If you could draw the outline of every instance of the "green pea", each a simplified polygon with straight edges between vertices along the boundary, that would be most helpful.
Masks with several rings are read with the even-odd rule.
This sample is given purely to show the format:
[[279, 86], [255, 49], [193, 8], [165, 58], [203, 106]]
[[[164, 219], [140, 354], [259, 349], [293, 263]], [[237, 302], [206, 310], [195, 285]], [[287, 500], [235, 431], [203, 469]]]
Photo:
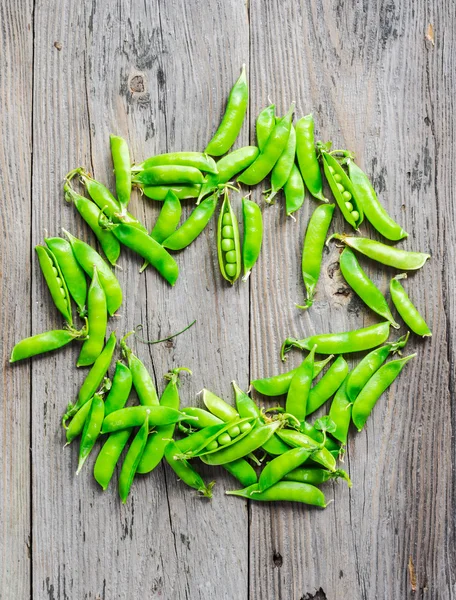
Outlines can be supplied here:
[[60, 293], [63, 298], [66, 298], [66, 293], [63, 287], [60, 287]]
[[229, 444], [232, 440], [229, 434], [227, 432], [222, 434], [217, 438], [217, 440], [220, 445], [224, 445]]
[[222, 221], [223, 225], [232, 225], [232, 219], [230, 213], [224, 213]]
[[[236, 425], [227, 430], [228, 435], [232, 438], [234, 438], [240, 435], [241, 431], [240, 427]], [[245, 424], [249, 425], [249, 429], [250, 428], [250, 424], [248, 423], [244, 423], [245, 426]], [[247, 431], [248, 429], [244, 430]]]
[[345, 190], [344, 186], [340, 183], [336, 183], [336, 186], [339, 191], [343, 194]]
[[353, 207], [354, 208], [352, 203], [347, 201], [346, 203], [345, 201], [345, 205], [348, 211], [349, 210], [351, 212], [353, 211]]
[[354, 210], [352, 211], [351, 212], [352, 216], [355, 222], [357, 222], [359, 220], [360, 216], [358, 211]]
[[331, 174], [334, 174], [335, 171], [333, 167], [332, 166], [328, 166], [328, 169]]
[[58, 271], [56, 267], [54, 267], [53, 265], [52, 270], [56, 276], [58, 275]]
[[237, 257], [235, 249], [230, 251], [225, 254], [225, 259], [227, 263], [236, 263], [237, 261]]
[[340, 174], [334, 174], [334, 180], [338, 183], [340, 183], [342, 178]]
[[250, 430], [252, 427], [251, 423], [247, 422], [246, 422], [241, 425], [240, 426], [240, 431], [243, 433]]
[[234, 231], [232, 226], [223, 226], [222, 231], [222, 237], [226, 239], [233, 239], [234, 237]]
[[213, 440], [213, 441], [208, 444], [207, 443], [206, 450], [211, 451], [217, 449], [219, 446], [219, 442], [218, 444], [217, 440]]
[[226, 274], [230, 277], [234, 277], [236, 274], [236, 272], [237, 268], [235, 264], [231, 263], [227, 263], [225, 267]]
[[352, 197], [352, 195], [349, 191], [345, 190], [343, 192], [342, 190], [342, 195], [345, 201], [351, 201]]
[[233, 239], [223, 239], [221, 242], [221, 247], [224, 252], [226, 252], [234, 250], [235, 246], [234, 241]]

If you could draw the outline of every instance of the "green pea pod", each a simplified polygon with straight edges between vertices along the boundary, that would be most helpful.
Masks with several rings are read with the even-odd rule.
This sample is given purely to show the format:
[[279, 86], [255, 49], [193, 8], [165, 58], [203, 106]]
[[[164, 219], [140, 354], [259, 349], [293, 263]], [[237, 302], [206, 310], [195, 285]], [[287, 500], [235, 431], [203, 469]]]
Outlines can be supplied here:
[[147, 441], [149, 432], [149, 422], [147, 414], [146, 417], [130, 446], [124, 460], [119, 477], [119, 493], [122, 503], [126, 503], [138, 466], [140, 463]]
[[65, 200], [74, 204], [80, 215], [89, 226], [97, 238], [106, 257], [111, 264], [115, 266], [120, 254], [120, 243], [111, 232], [103, 228], [100, 224], [100, 217], [102, 211], [93, 201], [78, 194], [72, 189], [67, 181], [64, 186]]
[[201, 191], [201, 185], [179, 185], [167, 186], [163, 185], [161, 186], [149, 186], [141, 187], [142, 191], [147, 198], [156, 201], [164, 201], [171, 190], [180, 200], [198, 198]]
[[[294, 375], [298, 369], [294, 369], [285, 373], [267, 378], [258, 379], [251, 382], [251, 384], [256, 391], [263, 395], [270, 396], [274, 396], [272, 397], [283, 395], [287, 393]], [[321, 361], [314, 361], [313, 380], [332, 359], [334, 355], [329, 355], [327, 358]]]
[[374, 373], [378, 370], [388, 357], [390, 353], [395, 353], [400, 351], [406, 344], [409, 337], [409, 332], [406, 335], [401, 337], [395, 342], [389, 343], [372, 351], [363, 358], [354, 368], [350, 373], [347, 380], [347, 394], [350, 401], [354, 402], [359, 393]]
[[110, 434], [99, 453], [94, 466], [94, 477], [97, 482], [101, 486], [103, 490], [106, 490], [113, 475], [115, 468], [132, 432], [131, 428]]
[[218, 172], [217, 166], [213, 158], [204, 153], [196, 152], [174, 152], [172, 153], [168, 153], [156, 155], [147, 159], [138, 165], [133, 165], [131, 169], [134, 173], [148, 169], [156, 166], [175, 165], [193, 167], [207, 173], [217, 174]]
[[201, 392], [201, 396], [204, 404], [209, 411], [223, 421], [227, 422], [239, 418], [239, 414], [233, 407], [217, 396], [212, 392], [205, 387]]
[[54, 255], [63, 275], [64, 280], [67, 286], [69, 293], [77, 305], [80, 316], [84, 317], [86, 313], [85, 305], [87, 296], [87, 283], [85, 274], [76, 259], [70, 244], [67, 240], [59, 237], [44, 238], [48, 247]]
[[127, 345], [125, 341], [126, 337], [131, 334], [128, 334], [121, 339], [120, 345], [123, 355], [127, 360], [132, 376], [133, 386], [138, 396], [141, 406], [159, 406], [159, 400], [153, 379], [145, 366], [142, 362]]
[[258, 147], [260, 151], [263, 149], [266, 143], [276, 124], [275, 105], [271, 104], [262, 111], [259, 114], [256, 120], [256, 134]]
[[291, 449], [267, 463], [260, 475], [258, 483], [258, 494], [263, 492], [283, 479], [289, 472], [298, 467], [299, 467], [310, 458], [311, 452], [307, 448], [301, 447]]
[[62, 230], [68, 238], [76, 258], [83, 270], [92, 278], [94, 271], [94, 266], [96, 266], [99, 278], [106, 295], [108, 312], [112, 316], [118, 309], [122, 302], [122, 290], [117, 279], [101, 256], [87, 244], [72, 235], [64, 229]]
[[[249, 486], [257, 482], [258, 478], [256, 473], [254, 469], [246, 460], [242, 459], [237, 460], [223, 465], [223, 468], [240, 482], [244, 486]], [[205, 458], [203, 455], [201, 458], [202, 462], [205, 462]]]
[[290, 176], [294, 163], [296, 151], [296, 133], [292, 124], [291, 126], [287, 144], [272, 170], [271, 177], [271, 189], [264, 193], [270, 194], [264, 199], [268, 203], [272, 203], [272, 202], [279, 191], [284, 187]]
[[206, 199], [194, 209], [188, 218], [181, 227], [177, 229], [174, 233], [163, 242], [163, 246], [172, 250], [182, 250], [192, 243], [201, 233], [209, 222], [213, 215], [218, 201], [218, 193], [214, 193], [210, 198]]
[[150, 234], [153, 239], [159, 243], [161, 243], [171, 235], [176, 229], [181, 217], [182, 209], [181, 204], [177, 196], [170, 190], [167, 195], [155, 225]]
[[271, 171], [285, 148], [289, 137], [292, 118], [294, 110], [294, 105], [293, 103], [287, 114], [276, 124], [263, 149], [255, 161], [237, 179], [238, 182], [252, 186], [257, 184], [263, 180]]
[[68, 324], [72, 327], [73, 323], [70, 296], [62, 273], [55, 257], [49, 248], [37, 245], [35, 249], [37, 253], [41, 269], [55, 305], [64, 317]]
[[247, 109], [248, 99], [248, 87], [245, 68], [243, 64], [241, 74], [231, 90], [228, 99], [226, 110], [218, 129], [205, 149], [206, 153], [213, 156], [220, 156], [226, 153], [233, 144], [237, 137], [241, 129]]
[[313, 115], [310, 114], [296, 121], [296, 153], [300, 171], [304, 181], [309, 191], [315, 198], [324, 202], [328, 202], [323, 193], [323, 185], [321, 173], [315, 148], [314, 133], [314, 122]]
[[384, 391], [389, 387], [399, 374], [407, 362], [416, 356], [416, 353], [406, 357], [388, 362], [378, 369], [376, 373], [370, 378], [358, 395], [353, 405], [352, 412], [352, 419], [359, 432], [363, 429], [365, 423], [377, 401]]
[[334, 452], [340, 453], [340, 445], [329, 437], [324, 435], [322, 431], [315, 428], [315, 426], [306, 421], [303, 421], [299, 430], [302, 434], [303, 433], [317, 442], [321, 444], [331, 452], [336, 451]]
[[99, 437], [104, 416], [104, 404], [102, 396], [95, 393], [92, 399], [91, 406], [86, 419], [82, 433], [79, 451], [79, 459], [76, 474], [78, 474]]
[[66, 438], [67, 442], [65, 445], [69, 444], [77, 437], [82, 433], [86, 420], [92, 404], [92, 398], [80, 408], [71, 421], [66, 431]]
[[177, 280], [179, 272], [178, 265], [172, 256], [157, 242], [145, 232], [140, 230], [133, 225], [121, 223], [111, 225], [111, 229], [113, 233], [120, 242], [141, 256], [151, 264], [170, 285], [174, 285]]
[[191, 185], [203, 183], [203, 175], [199, 169], [189, 166], [169, 165], [157, 166], [150, 167], [135, 174], [132, 180], [133, 184], [139, 184], [142, 186], [156, 186]]
[[302, 483], [306, 483], [314, 485], [318, 485], [332, 479], [342, 478], [345, 479], [350, 487], [352, 486], [349, 476], [344, 470], [340, 469], [333, 472], [319, 468], [310, 468], [300, 467], [291, 471], [284, 476], [284, 481], [293, 481]]
[[132, 184], [131, 181], [131, 163], [130, 154], [127, 142], [122, 137], [110, 135], [110, 142], [116, 182], [116, 191], [118, 200], [123, 212], [125, 212], [130, 200]]
[[212, 488], [215, 482], [211, 482], [207, 486], [199, 474], [192, 468], [188, 462], [177, 457], [179, 450], [174, 442], [170, 441], [166, 447], [165, 452], [165, 458], [170, 466], [177, 475], [179, 479], [189, 486], [196, 490], [205, 497], [210, 498], [212, 497]]
[[242, 248], [242, 259], [244, 267], [244, 272], [243, 281], [247, 281], [250, 275], [251, 270], [257, 261], [260, 253], [263, 235], [263, 222], [261, 210], [257, 203], [250, 200], [244, 196], [242, 202], [243, 208], [244, 236]]
[[[174, 434], [175, 424], [158, 427], [156, 431], [149, 436], [137, 470], [138, 473], [147, 473], [152, 471], [161, 461], [164, 455], [166, 446]], [[160, 400], [160, 406], [179, 409], [180, 401], [178, 387], [179, 373], [183, 371], [192, 372], [185, 368], [176, 368], [164, 377], [169, 380]]]
[[178, 422], [184, 418], [188, 418], [188, 416], [183, 414], [178, 410], [162, 406], [134, 406], [120, 409], [111, 413], [105, 417], [102, 428], [102, 433], [110, 433], [129, 428], [141, 426], [147, 413], [149, 416], [149, 423], [150, 427], [167, 425]]
[[83, 344], [77, 362], [77, 367], [92, 365], [103, 350], [104, 342], [107, 326], [107, 307], [106, 296], [98, 277], [96, 265], [94, 267], [93, 277], [89, 288], [87, 308], [88, 312], [88, 329], [89, 337]]
[[[222, 448], [226, 450], [236, 444], [240, 444], [243, 439], [251, 434], [256, 420], [251, 418], [246, 418], [227, 423], [225, 427], [220, 429], [218, 433], [210, 436], [206, 433], [206, 438], [200, 450], [188, 450], [184, 453], [183, 458], [190, 458], [207, 456], [213, 453], [219, 452]], [[202, 433], [203, 431], [197, 433]]]
[[250, 166], [259, 155], [259, 148], [255, 146], [246, 146], [233, 151], [225, 156], [217, 162], [218, 174], [218, 183], [225, 183], [231, 180], [236, 175]]
[[378, 200], [377, 196], [366, 174], [352, 160], [348, 159], [347, 161], [348, 169], [348, 173], [358, 201], [361, 205], [365, 216], [376, 230], [389, 240], [396, 241], [408, 237], [408, 233], [390, 217]]
[[285, 409], [287, 413], [294, 415], [299, 421], [304, 421], [307, 413], [307, 404], [313, 376], [314, 363], [314, 359], [316, 348], [315, 344], [294, 375], [289, 388], [287, 396]]
[[304, 350], [310, 350], [317, 344], [317, 353], [324, 354], [343, 354], [368, 350], [380, 345], [385, 342], [389, 335], [390, 322], [386, 321], [368, 327], [341, 333], [315, 335], [301, 340], [294, 338], [288, 338], [283, 342], [281, 352], [282, 360], [285, 360], [285, 353], [294, 347]]
[[352, 289], [370, 309], [390, 322], [393, 327], [397, 329], [401, 326], [395, 321], [385, 298], [381, 292], [369, 278], [361, 267], [354, 253], [349, 247], [345, 247], [340, 256], [340, 269], [344, 278]]
[[336, 424], [336, 430], [330, 434], [345, 445], [347, 441], [348, 432], [351, 420], [352, 410], [352, 403], [347, 393], [347, 383], [350, 377], [349, 373], [337, 391], [332, 402], [328, 416]]
[[303, 204], [305, 197], [305, 186], [300, 172], [297, 166], [293, 165], [290, 175], [284, 187], [285, 202], [286, 208], [286, 215], [292, 217], [292, 214], [298, 210]]
[[120, 361], [117, 361], [114, 375], [112, 380], [112, 384], [108, 394], [105, 400], [105, 416], [124, 407], [129, 397], [132, 386], [132, 374], [129, 368]]
[[347, 376], [349, 370], [348, 365], [343, 356], [339, 356], [315, 386], [311, 388], [308, 396], [306, 413], [308, 415], [316, 411], [321, 406], [331, 397], [334, 395]]
[[345, 220], [356, 230], [357, 230], [363, 221], [364, 217], [362, 207], [356, 197], [356, 193], [350, 180], [343, 168], [333, 156], [320, 147], [320, 151], [323, 161], [324, 173], [333, 194]]
[[224, 492], [228, 495], [233, 495], [242, 497], [257, 501], [283, 501], [298, 502], [323, 508], [327, 506], [323, 492], [313, 485], [292, 481], [282, 481], [272, 486], [263, 492], [259, 494], [258, 483], [241, 490], [230, 491]]
[[[224, 421], [220, 419], [208, 411], [197, 407], [186, 407], [182, 408], [182, 412], [190, 417], [190, 422], [193, 427], [200, 429], [214, 425], [221, 425]], [[197, 420], [194, 421], [195, 416]]]
[[217, 247], [219, 266], [223, 278], [233, 284], [238, 278], [241, 272], [242, 263], [241, 262], [241, 247], [238, 224], [236, 216], [231, 206], [227, 190], [225, 190], [224, 197], [218, 221], [217, 232]]
[[297, 305], [299, 308], [306, 309], [312, 306], [316, 286], [320, 275], [323, 251], [328, 230], [331, 223], [335, 205], [333, 204], [319, 205], [313, 212], [308, 224], [304, 241], [302, 259], [302, 270], [303, 280], [306, 288], [307, 298], [304, 306]]
[[390, 283], [390, 291], [392, 301], [400, 315], [408, 327], [415, 333], [423, 337], [428, 337], [432, 336], [432, 333], [426, 322], [419, 312], [413, 304], [399, 280], [407, 278], [406, 273], [403, 273], [393, 278]]
[[402, 270], [415, 270], [421, 268], [430, 257], [430, 255], [425, 253], [408, 251], [384, 244], [367, 238], [359, 237], [353, 237], [336, 233], [328, 238], [327, 243], [332, 239], [336, 239], [341, 241], [346, 245], [377, 262], [389, 266]]
[[312, 457], [313, 461], [323, 466], [331, 471], [335, 471], [336, 462], [330, 451], [315, 440], [304, 434], [294, 430], [284, 429], [278, 432], [278, 436], [287, 444], [292, 447], [302, 447], [307, 449], [312, 452]]
[[80, 331], [76, 331], [72, 327], [64, 330], [55, 330], [46, 332], [25, 338], [17, 343], [13, 348], [9, 362], [12, 363], [44, 353], [58, 349], [66, 345], [76, 339], [84, 339], [87, 333], [85, 328]]

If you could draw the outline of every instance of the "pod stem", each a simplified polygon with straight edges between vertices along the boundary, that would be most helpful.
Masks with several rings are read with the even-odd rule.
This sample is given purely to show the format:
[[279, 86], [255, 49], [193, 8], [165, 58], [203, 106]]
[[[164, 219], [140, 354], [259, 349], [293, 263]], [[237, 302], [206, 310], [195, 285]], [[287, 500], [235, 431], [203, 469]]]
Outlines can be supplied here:
[[198, 489], [199, 494], [204, 497], [210, 499], [212, 498], [212, 490], [216, 482], [212, 481], [203, 488]]
[[280, 354], [282, 361], [286, 361], [286, 356], [284, 355], [290, 351], [293, 346], [302, 350], [303, 349], [301, 345], [299, 340], [295, 338], [287, 338], [283, 343], [281, 349]]
[[335, 239], [335, 240], [339, 240], [343, 242], [345, 236], [344, 235], [344, 234], [335, 233], [328, 237], [328, 238], [325, 243], [326, 246], [329, 247], [329, 242]]
[[192, 327], [197, 321], [195, 318], [189, 325], [187, 325], [184, 329], [165, 338], [157, 340], [152, 341], [146, 340], [138, 336], [137, 332], [143, 330], [143, 325], [141, 324], [137, 325], [135, 329], [132, 333], [134, 333], [139, 342], [150, 345], [161, 343], [172, 339], [178, 336], [186, 331]]
[[279, 190], [273, 190], [272, 188], [268, 190], [265, 190], [263, 193], [264, 195], [269, 194], [268, 196], [264, 198], [265, 202], [270, 205], [275, 204], [275, 200], [274, 199], [276, 195], [277, 195]]
[[303, 310], [307, 310], [309, 308], [313, 305], [313, 299], [308, 299], [305, 301], [305, 305], [300, 305], [296, 303], [295, 302], [295, 307]]

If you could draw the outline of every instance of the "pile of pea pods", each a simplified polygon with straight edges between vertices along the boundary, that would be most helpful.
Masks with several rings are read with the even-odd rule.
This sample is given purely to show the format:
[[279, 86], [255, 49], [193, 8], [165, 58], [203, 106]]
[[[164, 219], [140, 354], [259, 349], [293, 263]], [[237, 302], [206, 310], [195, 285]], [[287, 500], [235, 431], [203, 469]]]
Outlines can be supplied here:
[[[122, 137], [111, 135], [110, 142], [116, 182], [116, 195], [81, 166], [66, 175], [63, 188], [65, 200], [73, 205], [93, 232], [104, 257], [90, 245], [63, 229], [64, 237], [48, 237], [35, 250], [53, 302], [66, 321], [63, 329], [40, 333], [15, 344], [10, 363], [62, 348], [74, 340], [82, 343], [76, 366], [90, 368], [74, 402], [70, 402], [62, 418], [67, 444], [80, 437], [78, 473], [99, 440], [104, 439], [94, 466], [94, 478], [106, 490], [122, 457], [118, 484], [120, 499], [125, 503], [136, 475], [149, 473], [165, 459], [181, 481], [210, 499], [214, 482], [205, 483], [192, 461], [225, 468], [244, 487], [227, 493], [258, 501], [296, 501], [325, 508], [327, 501], [318, 484], [341, 477], [351, 486], [349, 475], [336, 464], [343, 455], [351, 423], [361, 432], [378, 399], [415, 355], [401, 356], [411, 332], [423, 338], [433, 335], [401, 283], [406, 271], [420, 269], [430, 254], [406, 250], [356, 235], [328, 234], [336, 204], [348, 225], [357, 231], [365, 217], [386, 240], [397, 242], [409, 235], [393, 220], [380, 203], [369, 180], [348, 150], [331, 150], [331, 143], [315, 142], [313, 115], [302, 116], [293, 126], [294, 103], [284, 117], [277, 117], [273, 103], [260, 112], [256, 121], [257, 146], [248, 146], [229, 152], [243, 125], [248, 103], [248, 86], [244, 67], [230, 94], [221, 124], [204, 151], [178, 152], [156, 155], [132, 166], [128, 145]], [[108, 335], [108, 321], [122, 305], [122, 290], [114, 272], [123, 245], [142, 257], [141, 273], [150, 265], [173, 287], [180, 272], [173, 252], [183, 250], [195, 240], [210, 222], [221, 199], [216, 236], [217, 255], [221, 276], [232, 285], [240, 278], [247, 280], [261, 252], [263, 227], [261, 207], [245, 194], [242, 200], [243, 238], [229, 196], [238, 183], [252, 188], [270, 176], [270, 188], [264, 192], [266, 204], [271, 204], [283, 191], [286, 214], [291, 217], [303, 204], [307, 190], [319, 204], [313, 210], [304, 237], [301, 267], [306, 300], [297, 309], [311, 309], [320, 275], [324, 248], [332, 239], [343, 243], [339, 268], [348, 285], [381, 320], [377, 324], [351, 331], [315, 335], [302, 339], [287, 337], [282, 344], [281, 359], [292, 347], [308, 352], [300, 366], [288, 372], [250, 382], [253, 389], [266, 398], [286, 397], [284, 405], [263, 411], [233, 380], [235, 407], [206, 388], [200, 393], [202, 406], [180, 407], [179, 377], [191, 370], [178, 366], [165, 375], [167, 384], [160, 398], [149, 371], [126, 343], [129, 333], [118, 342], [114, 331]], [[400, 329], [382, 292], [366, 274], [356, 256], [363, 256], [401, 271], [390, 282], [390, 299], [409, 331], [390, 341], [390, 328]], [[133, 186], [147, 198], [162, 203], [159, 215], [150, 232], [128, 209]], [[182, 200], [193, 199], [196, 207], [181, 224]], [[368, 352], [352, 369], [343, 355], [358, 352]], [[310, 423], [310, 417], [331, 399], [328, 414]], [[322, 170], [336, 203], [331, 203], [324, 193]], [[82, 324], [78, 329], [73, 321], [73, 302]], [[76, 190], [75, 184], [82, 186], [85, 196]]]

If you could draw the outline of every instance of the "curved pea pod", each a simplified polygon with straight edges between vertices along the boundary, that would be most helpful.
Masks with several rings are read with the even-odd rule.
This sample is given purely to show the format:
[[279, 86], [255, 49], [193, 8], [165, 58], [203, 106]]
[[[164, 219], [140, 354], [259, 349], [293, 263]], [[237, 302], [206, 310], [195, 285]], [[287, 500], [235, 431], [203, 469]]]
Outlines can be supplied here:
[[320, 148], [324, 168], [324, 172], [333, 194], [345, 220], [356, 230], [357, 230], [363, 221], [364, 216], [361, 204], [358, 202], [354, 188], [348, 176], [341, 165], [332, 155]]
[[[273, 397], [283, 395], [287, 393], [294, 375], [298, 369], [294, 369], [285, 373], [276, 375], [271, 377], [253, 380], [251, 384], [256, 391], [263, 395], [269, 396]], [[315, 378], [332, 359], [334, 355], [329, 355], [327, 358], [321, 361], [314, 361], [313, 379]]]
[[79, 451], [79, 459], [76, 474], [78, 474], [94, 446], [100, 434], [102, 424], [104, 415], [104, 404], [102, 396], [98, 394], [94, 394], [91, 403], [90, 409], [87, 416], [82, 433]]
[[201, 477], [191, 466], [187, 461], [177, 457], [179, 454], [179, 449], [173, 441], [170, 441], [165, 449], [165, 459], [177, 475], [179, 479], [189, 486], [197, 490], [203, 497], [212, 498], [212, 488], [215, 483], [214, 481], [206, 485]]
[[94, 477], [97, 482], [101, 486], [103, 490], [106, 490], [113, 475], [118, 461], [130, 437], [132, 430], [130, 429], [126, 429], [110, 434], [108, 438], [102, 447], [99, 453], [94, 466]]
[[401, 337], [395, 342], [389, 343], [372, 351], [363, 358], [353, 369], [350, 373], [347, 379], [347, 386], [346, 391], [350, 401], [354, 402], [359, 393], [373, 374], [380, 368], [390, 354], [398, 352], [406, 345], [409, 337], [409, 332], [406, 335]]
[[76, 339], [84, 339], [87, 333], [86, 329], [79, 331], [70, 328], [62, 330], [55, 330], [38, 334], [21, 340], [13, 348], [9, 362], [12, 363], [44, 353], [58, 349], [66, 345]]
[[314, 361], [316, 346], [311, 349], [309, 354], [296, 371], [291, 382], [287, 395], [285, 408], [286, 412], [292, 414], [300, 421], [304, 421], [307, 413], [307, 403], [313, 377]]
[[138, 184], [142, 186], [158, 186], [189, 185], [202, 184], [204, 179], [203, 175], [199, 169], [191, 166], [169, 165], [161, 165], [159, 166], [153, 166], [134, 174], [132, 181], [134, 184]]
[[131, 168], [133, 174], [156, 166], [175, 165], [193, 167], [203, 172], [217, 174], [218, 172], [217, 166], [213, 158], [204, 153], [198, 152], [191, 152], [181, 151], [183, 152], [178, 152], [159, 154], [149, 158], [137, 165], [133, 165]]
[[150, 234], [153, 239], [159, 243], [161, 243], [171, 235], [176, 229], [181, 217], [182, 207], [179, 198], [171, 191], [169, 191], [166, 197], [158, 218]]
[[84, 317], [86, 313], [87, 283], [85, 274], [76, 259], [70, 244], [67, 240], [59, 237], [45, 238], [45, 243], [54, 255], [63, 275], [64, 280], [67, 286], [69, 293], [77, 305], [80, 316]]
[[261, 210], [257, 203], [252, 201], [247, 198], [243, 198], [242, 202], [243, 208], [244, 234], [242, 249], [242, 259], [244, 267], [244, 272], [243, 281], [247, 281], [250, 275], [251, 270], [257, 261], [260, 253], [263, 235], [263, 222]]
[[382, 366], [377, 371], [368, 381], [357, 397], [353, 404], [352, 413], [352, 419], [359, 432], [363, 429], [365, 423], [377, 401], [386, 389], [391, 385], [408, 361], [415, 357], [416, 353], [403, 358], [390, 361]]
[[390, 291], [392, 301], [400, 315], [408, 327], [415, 333], [423, 337], [428, 337], [432, 336], [432, 333], [426, 322], [411, 301], [405, 290], [399, 281], [401, 279], [406, 279], [407, 277], [406, 272], [393, 278], [390, 283]]
[[314, 122], [313, 115], [310, 114], [296, 121], [296, 151], [299, 168], [306, 186], [313, 197], [324, 202], [328, 202], [323, 193], [323, 183], [319, 164], [315, 147], [314, 134]]
[[306, 309], [312, 306], [316, 286], [320, 275], [323, 252], [328, 230], [331, 223], [335, 205], [333, 204], [319, 205], [313, 212], [308, 224], [303, 245], [302, 264], [302, 274], [304, 283], [306, 288], [307, 298], [304, 306], [297, 305], [299, 308]]
[[100, 218], [102, 211], [93, 201], [78, 194], [74, 191], [68, 183], [64, 184], [65, 201], [73, 203], [80, 215], [89, 226], [95, 235], [106, 257], [111, 264], [115, 265], [120, 253], [120, 243], [111, 232], [104, 228], [100, 224]]
[[219, 126], [213, 137], [205, 149], [206, 153], [213, 156], [220, 156], [226, 153], [233, 144], [240, 132], [247, 108], [248, 100], [248, 87], [245, 68], [243, 64], [240, 76], [232, 88], [229, 95], [225, 113]]
[[229, 491], [225, 492], [228, 495], [240, 496], [246, 498], [257, 501], [283, 501], [298, 502], [323, 508], [327, 505], [323, 492], [313, 485], [292, 481], [282, 481], [272, 486], [263, 492], [259, 492], [257, 483], [242, 490]]
[[77, 367], [84, 366], [88, 366], [93, 364], [102, 351], [107, 327], [107, 307], [106, 296], [98, 277], [96, 266], [94, 266], [94, 271], [92, 280], [89, 288], [87, 305], [88, 317], [88, 339], [84, 341], [76, 364]]
[[348, 173], [358, 201], [362, 207], [365, 216], [376, 230], [382, 235], [390, 240], [395, 241], [408, 237], [408, 233], [392, 219], [380, 203], [374, 190], [367, 176], [353, 160], [347, 159]]
[[84, 426], [92, 404], [92, 399], [83, 405], [75, 415], [71, 421], [66, 431], [66, 442], [65, 446], [69, 444], [77, 437], [82, 433]]
[[35, 249], [37, 253], [41, 269], [55, 305], [70, 326], [72, 326], [73, 322], [70, 297], [67, 286], [57, 260], [49, 248], [37, 245]]
[[283, 342], [281, 352], [282, 360], [285, 360], [285, 353], [294, 347], [304, 350], [310, 350], [315, 345], [317, 345], [316, 352], [322, 354], [344, 354], [362, 351], [370, 349], [380, 345], [385, 342], [389, 335], [390, 323], [387, 321], [377, 324], [356, 330], [345, 332], [329, 334], [321, 334], [308, 337], [301, 340], [294, 338], [288, 338]]
[[271, 104], [260, 112], [256, 120], [256, 125], [255, 123], [257, 141], [258, 147], [261, 151], [264, 147], [276, 124], [275, 104]]
[[305, 198], [305, 186], [300, 172], [297, 166], [293, 165], [290, 175], [284, 187], [285, 203], [287, 216], [291, 216], [295, 212], [302, 206]]
[[[113, 412], [106, 416], [103, 422], [102, 433], [110, 433], [124, 429], [141, 426], [147, 413], [149, 416], [149, 423], [150, 427], [168, 425], [182, 420], [184, 416], [179, 410], [161, 406], [133, 406], [131, 407], [123, 408]], [[185, 418], [189, 418], [186, 414]]]
[[284, 476], [284, 481], [292, 481], [317, 485], [324, 483], [329, 480], [341, 478], [347, 481], [348, 486], [352, 487], [351, 481], [347, 473], [341, 469], [332, 472], [325, 469], [317, 468], [310, 468], [300, 467], [291, 471]]
[[[226, 463], [222, 465], [224, 469], [234, 477], [244, 486], [248, 486], [252, 485], [258, 481], [258, 477], [254, 469], [246, 460], [242, 459], [238, 459], [230, 463]], [[203, 456], [199, 458], [201, 458], [202, 462], [205, 462], [205, 457]]]
[[202, 400], [208, 410], [214, 415], [225, 422], [231, 421], [240, 417], [236, 409], [212, 392], [206, 388], [202, 388], [201, 395]]
[[225, 183], [231, 180], [236, 175], [250, 166], [259, 155], [260, 151], [258, 147], [254, 146], [245, 146], [233, 151], [225, 156], [217, 162], [218, 176], [218, 183]]
[[348, 365], [343, 356], [339, 356], [329, 368], [322, 378], [317, 382], [315, 386], [311, 388], [308, 396], [306, 413], [308, 415], [316, 411], [321, 406], [331, 397], [334, 395], [347, 376], [349, 370]]
[[163, 242], [163, 246], [172, 250], [182, 250], [192, 243], [202, 232], [205, 228], [214, 214], [218, 199], [218, 193], [216, 192], [210, 197], [201, 202], [192, 212], [186, 221], [169, 237]]
[[258, 483], [258, 493], [264, 492], [267, 489], [282, 480], [287, 473], [300, 466], [310, 458], [311, 452], [307, 448], [299, 447], [291, 449], [267, 463], [260, 475]]
[[258, 184], [270, 173], [286, 146], [290, 132], [292, 118], [294, 110], [294, 105], [293, 103], [287, 114], [277, 122], [264, 147], [257, 158], [237, 179], [238, 182], [251, 186]]
[[116, 192], [119, 203], [124, 212], [129, 203], [131, 194], [131, 163], [130, 154], [127, 142], [121, 136], [110, 135], [110, 143], [116, 182]]
[[126, 344], [125, 340], [127, 336], [123, 337], [120, 343], [123, 356], [126, 358], [132, 375], [133, 386], [138, 396], [141, 405], [146, 406], [159, 406], [159, 400], [153, 380], [149, 372], [143, 363]]
[[323, 447], [315, 440], [304, 434], [295, 430], [284, 429], [278, 432], [278, 436], [291, 447], [302, 447], [307, 449], [312, 452], [312, 460], [320, 464], [333, 472], [336, 464], [335, 459], [329, 450], [325, 447]]
[[62, 230], [68, 238], [76, 258], [83, 270], [92, 278], [94, 271], [94, 265], [96, 266], [99, 278], [106, 295], [108, 312], [112, 316], [118, 309], [122, 302], [122, 290], [117, 279], [109, 267], [99, 254], [89, 245], [73, 236], [63, 228]]
[[162, 246], [146, 233], [140, 230], [133, 225], [121, 223], [112, 225], [111, 229], [113, 233], [120, 242], [141, 256], [151, 264], [170, 285], [174, 285], [178, 278], [179, 270], [177, 263], [174, 259]]
[[340, 256], [340, 268], [343, 276], [351, 288], [371, 310], [390, 322], [393, 327], [397, 329], [401, 326], [395, 321], [385, 298], [381, 292], [369, 278], [361, 267], [353, 251], [349, 248], [345, 247]]
[[119, 477], [119, 493], [122, 503], [126, 503], [138, 466], [140, 463], [147, 442], [149, 431], [149, 423], [148, 416], [147, 414], [139, 430], [133, 439], [124, 460]]
[[[224, 421], [220, 419], [207, 410], [196, 407], [185, 407], [181, 409], [181, 413], [182, 412], [190, 417], [190, 422], [192, 426], [201, 429], [209, 426], [216, 425], [221, 425]], [[193, 421], [195, 417], [197, 420]]]
[[124, 407], [129, 397], [132, 386], [132, 374], [129, 368], [120, 361], [117, 361], [114, 375], [112, 379], [111, 387], [105, 401], [105, 414], [107, 415]]
[[155, 201], [164, 201], [171, 190], [180, 200], [198, 198], [201, 191], [201, 185], [193, 184], [195, 185], [179, 185], [167, 186], [163, 185], [159, 186], [147, 186], [141, 187], [143, 194], [148, 198]]
[[367, 238], [359, 237], [353, 237], [336, 233], [328, 238], [327, 243], [332, 239], [336, 239], [341, 241], [346, 245], [369, 258], [382, 264], [402, 270], [415, 270], [421, 268], [430, 257], [430, 255], [425, 253], [408, 251], [384, 244]]
[[224, 198], [220, 212], [217, 229], [217, 248], [219, 267], [223, 278], [233, 284], [238, 278], [241, 272], [241, 248], [238, 223], [235, 215], [229, 200], [228, 192], [225, 191]]
[[331, 432], [331, 435], [345, 445], [347, 441], [348, 432], [351, 420], [352, 410], [352, 403], [347, 393], [347, 385], [350, 375], [350, 373], [340, 386], [335, 395], [330, 407], [329, 418], [335, 423], [336, 427], [335, 431]]
[[271, 174], [271, 189], [264, 193], [270, 194], [264, 199], [268, 204], [272, 203], [278, 192], [284, 187], [290, 176], [294, 163], [296, 151], [296, 133], [292, 124], [291, 127], [287, 143], [282, 153], [273, 168]]

